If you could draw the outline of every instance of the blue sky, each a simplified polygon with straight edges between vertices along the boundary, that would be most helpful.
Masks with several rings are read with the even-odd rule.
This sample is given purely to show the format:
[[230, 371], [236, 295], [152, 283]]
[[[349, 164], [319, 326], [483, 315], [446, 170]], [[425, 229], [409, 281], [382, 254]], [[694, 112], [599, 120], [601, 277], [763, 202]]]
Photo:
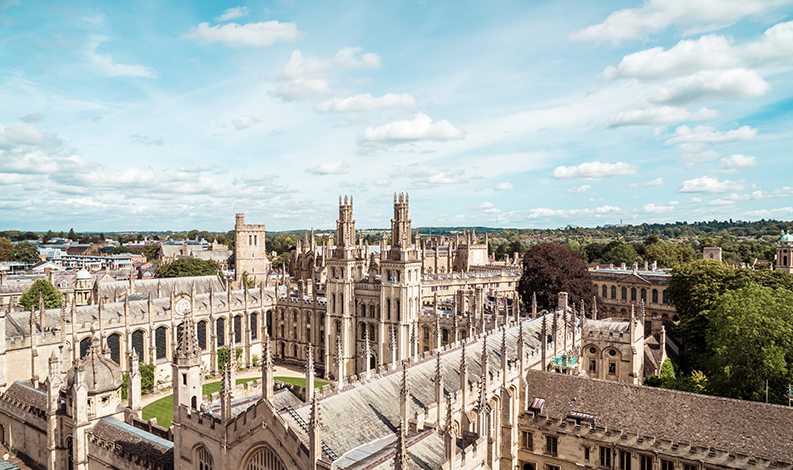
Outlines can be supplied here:
[[389, 227], [394, 192], [409, 192], [414, 226], [558, 227], [651, 222], [773, 218], [789, 220], [793, 217], [793, 0], [705, 0], [474, 2], [70, 2], [66, 4], [0, 0], [0, 228], [113, 231], [132, 230], [231, 229], [236, 211], [272, 230], [334, 227], [339, 194], [353, 195], [358, 227]]

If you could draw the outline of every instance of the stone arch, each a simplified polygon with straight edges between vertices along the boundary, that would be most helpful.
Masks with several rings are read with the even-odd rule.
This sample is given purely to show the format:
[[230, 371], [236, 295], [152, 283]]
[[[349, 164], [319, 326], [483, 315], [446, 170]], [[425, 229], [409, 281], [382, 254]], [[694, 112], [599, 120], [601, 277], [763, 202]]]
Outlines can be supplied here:
[[134, 350], [138, 356], [138, 360], [141, 362], [144, 362], [145, 340], [146, 336], [144, 330], [138, 329], [133, 332], [131, 336], [131, 345]]
[[209, 451], [206, 446], [201, 443], [194, 445], [192, 451], [194, 456], [194, 460], [197, 464], [196, 469], [199, 470], [214, 470], [214, 466], [212, 454]]
[[81, 340], [79, 344], [80, 350], [80, 358], [86, 357], [85, 356], [90, 346], [91, 340], [91, 336], [87, 336]]
[[242, 470], [287, 470], [287, 468], [277, 454], [267, 445], [262, 443], [252, 448], [245, 456], [242, 461], [243, 461]]

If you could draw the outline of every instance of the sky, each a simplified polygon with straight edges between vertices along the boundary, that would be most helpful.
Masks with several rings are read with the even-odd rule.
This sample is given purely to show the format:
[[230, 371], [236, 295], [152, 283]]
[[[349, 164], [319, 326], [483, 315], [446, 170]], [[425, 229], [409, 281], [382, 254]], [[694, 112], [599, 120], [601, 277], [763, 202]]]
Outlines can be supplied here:
[[335, 227], [339, 195], [352, 195], [357, 228], [390, 227], [394, 193], [408, 192], [413, 226], [475, 226], [531, 228], [712, 220], [792, 219], [793, 208], [793, 0], [499, 1], [340, 2], [48, 1], [0, 0], [0, 229], [75, 231], [186, 230], [232, 230], [235, 213], [244, 212], [248, 223], [264, 224], [271, 230]]

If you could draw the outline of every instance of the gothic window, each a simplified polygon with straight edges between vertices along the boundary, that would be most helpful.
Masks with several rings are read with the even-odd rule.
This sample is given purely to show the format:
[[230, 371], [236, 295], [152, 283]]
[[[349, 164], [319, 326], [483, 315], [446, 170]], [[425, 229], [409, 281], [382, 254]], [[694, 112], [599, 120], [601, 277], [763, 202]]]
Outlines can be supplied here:
[[292, 337], [293, 339], [297, 339], [297, 327], [293, 327], [293, 333]]
[[284, 325], [280, 325], [280, 337], [283, 338], [284, 338]]
[[255, 452], [248, 461], [245, 467], [245, 470], [286, 470], [286, 467], [281, 462], [277, 455], [268, 448], [265, 447]]
[[627, 289], [626, 287], [622, 287], [621, 290], [621, 299], [623, 300], [627, 300]]
[[376, 306], [372, 305], [370, 307], [370, 318], [375, 318], [375, 307]]
[[280, 312], [280, 320], [284, 320], [284, 309], [281, 309]]
[[640, 297], [642, 301], [647, 302], [647, 293], [646, 289], [642, 288], [641, 291], [641, 297]]
[[644, 455], [640, 455], [640, 470], [653, 470], [652, 460], [651, 456]]
[[213, 459], [211, 455], [205, 447], [200, 447], [197, 453], [198, 466], [198, 470], [213, 470]]
[[266, 316], [266, 320], [265, 318], [267, 329], [268, 335], [272, 337], [273, 333], [272, 326], [273, 328], [272, 319], [272, 311], [267, 311]]
[[201, 350], [207, 350], [207, 337], [206, 333], [207, 327], [207, 321], [200, 321], [197, 325], [197, 329], [198, 345]]
[[637, 293], [636, 288], [631, 288], [631, 301], [635, 302], [637, 299]]
[[116, 364], [120, 364], [120, 336], [117, 334], [113, 334], [107, 337], [107, 346], [110, 351], [110, 357]]
[[80, 343], [80, 358], [86, 357], [85, 356], [90, 346], [91, 341], [91, 337], [85, 337]]
[[216, 322], [216, 326], [217, 346], [220, 347], [224, 346], [225, 342], [225, 318], [218, 318]]
[[144, 344], [144, 331], [138, 330], [132, 333], [132, 346], [138, 356], [139, 361], [143, 362]]
[[619, 453], [619, 470], [631, 470], [631, 453], [626, 451], [620, 450]]
[[167, 335], [166, 328], [161, 326], [155, 330], [155, 337], [156, 359], [158, 360], [166, 358], [166, 347]]
[[375, 341], [377, 340], [375, 334], [375, 328], [374, 324], [370, 324], [369, 327], [370, 335], [370, 340]]
[[602, 446], [600, 448], [600, 466], [610, 468], [611, 466], [612, 449], [610, 447]]
[[658, 291], [657, 289], [653, 289], [652, 292], [652, 303], [658, 303]]
[[363, 341], [366, 337], [366, 326], [365, 324], [361, 324], [360, 327], [361, 334], [361, 338]]
[[242, 323], [241, 325], [242, 320], [241, 316], [235, 316], [233, 319], [234, 335], [234, 339], [235, 343], [242, 343]]
[[296, 322], [298, 321], [298, 315], [296, 310], [293, 310], [293, 321]]
[[386, 299], [387, 318], [387, 320], [390, 320], [391, 318], [391, 301], [390, 299]]
[[603, 285], [602, 288], [602, 296], [603, 298], [607, 298], [608, 296], [608, 287], [605, 285]]
[[293, 348], [293, 357], [298, 358], [298, 349], [297, 345], [294, 345]]
[[364, 317], [366, 316], [366, 305], [361, 305], [361, 316]]
[[397, 321], [401, 321], [400, 303], [400, 299], [396, 299], [396, 319]]
[[608, 372], [609, 375], [616, 375], [616, 361], [609, 361]]
[[427, 327], [423, 328], [424, 335], [424, 339], [427, 340], [429, 340], [429, 336], [430, 336], [429, 332], [429, 328], [425, 328]]
[[257, 330], [258, 332], [258, 316], [256, 313], [252, 313], [250, 316], [251, 340], [256, 340], [258, 337]]
[[319, 343], [321, 344], [325, 344], [325, 337], [324, 330], [320, 330], [319, 335]]

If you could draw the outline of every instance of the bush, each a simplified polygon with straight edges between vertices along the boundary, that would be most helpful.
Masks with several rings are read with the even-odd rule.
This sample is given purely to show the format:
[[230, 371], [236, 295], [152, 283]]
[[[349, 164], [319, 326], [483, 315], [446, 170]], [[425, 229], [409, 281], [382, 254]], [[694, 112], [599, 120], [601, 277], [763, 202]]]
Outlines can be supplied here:
[[139, 371], [141, 375], [141, 387], [142, 391], [151, 392], [154, 385], [155, 364], [139, 364]]

